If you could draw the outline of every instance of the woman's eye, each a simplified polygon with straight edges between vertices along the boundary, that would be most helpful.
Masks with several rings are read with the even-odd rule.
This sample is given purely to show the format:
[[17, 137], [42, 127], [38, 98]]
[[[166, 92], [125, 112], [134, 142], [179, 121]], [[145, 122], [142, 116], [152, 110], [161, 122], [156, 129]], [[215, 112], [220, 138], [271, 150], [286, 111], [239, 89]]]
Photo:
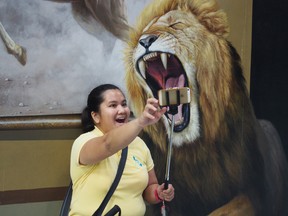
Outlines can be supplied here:
[[114, 108], [118, 106], [115, 104], [110, 104], [110, 107]]

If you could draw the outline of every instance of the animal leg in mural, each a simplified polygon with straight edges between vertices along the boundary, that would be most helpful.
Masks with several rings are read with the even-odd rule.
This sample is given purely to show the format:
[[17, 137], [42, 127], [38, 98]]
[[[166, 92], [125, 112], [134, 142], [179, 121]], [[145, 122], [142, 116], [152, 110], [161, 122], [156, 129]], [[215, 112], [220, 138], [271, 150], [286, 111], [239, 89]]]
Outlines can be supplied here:
[[[257, 119], [247, 91], [239, 55], [227, 38], [229, 31], [226, 14], [218, 6], [216, 0], [156, 0], [143, 10], [135, 27], [135, 31], [131, 32], [130, 38], [125, 55], [127, 92], [133, 113], [137, 116], [142, 112], [146, 99], [152, 96], [158, 97], [158, 90], [167, 88], [182, 87], [189, 87], [191, 91], [191, 104], [179, 106], [173, 133], [173, 145], [170, 180], [175, 188], [175, 199], [167, 205], [170, 210], [169, 215], [173, 216], [230, 215], [255, 215], [280, 216], [288, 215], [287, 202], [287, 188], [288, 180], [287, 161], [277, 132], [270, 122]], [[164, 179], [168, 137], [171, 133], [170, 125], [171, 119], [167, 114], [160, 122], [144, 129], [143, 137], [151, 150], [155, 164], [155, 170], [159, 180]], [[160, 206], [149, 206], [147, 215], [160, 215]]]
[[112, 53], [115, 43], [117, 38], [124, 41], [128, 39], [128, 33], [130, 28], [127, 22], [126, 14], [124, 4], [124, 0], [49, 0], [51, 1], [61, 3], [71, 3], [72, 11], [73, 16], [80, 26], [86, 31], [95, 37], [103, 43], [104, 49], [106, 53], [103, 54], [107, 56]]
[[23, 47], [19, 45], [14, 42], [6, 31], [4, 27], [0, 21], [0, 35], [3, 41], [8, 53], [14, 55], [21, 64], [24, 65], [26, 64], [27, 58], [26, 49]]

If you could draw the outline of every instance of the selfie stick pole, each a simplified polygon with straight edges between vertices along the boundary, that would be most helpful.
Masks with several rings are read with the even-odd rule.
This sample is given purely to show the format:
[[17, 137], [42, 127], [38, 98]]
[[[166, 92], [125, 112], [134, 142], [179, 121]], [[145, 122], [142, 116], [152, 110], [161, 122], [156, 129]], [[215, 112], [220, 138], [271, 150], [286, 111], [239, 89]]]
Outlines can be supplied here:
[[[178, 110], [177, 106], [173, 106], [169, 107], [169, 113], [173, 114], [172, 115], [171, 124], [171, 128], [169, 140], [168, 152], [167, 156], [166, 167], [165, 180], [164, 189], [168, 189], [169, 182], [170, 176], [170, 168], [172, 152], [172, 136], [174, 128], [175, 121], [174, 116], [176, 113], [177, 115]], [[166, 205], [165, 207], [165, 202], [163, 199], [162, 203], [161, 212], [162, 216], [167, 216]]]
[[172, 136], [174, 128], [175, 121], [174, 119], [174, 115], [172, 115], [171, 130], [169, 139], [169, 143], [167, 157], [166, 166], [165, 183], [165, 189], [168, 189], [168, 187], [170, 176], [170, 167], [171, 163], [172, 149]]

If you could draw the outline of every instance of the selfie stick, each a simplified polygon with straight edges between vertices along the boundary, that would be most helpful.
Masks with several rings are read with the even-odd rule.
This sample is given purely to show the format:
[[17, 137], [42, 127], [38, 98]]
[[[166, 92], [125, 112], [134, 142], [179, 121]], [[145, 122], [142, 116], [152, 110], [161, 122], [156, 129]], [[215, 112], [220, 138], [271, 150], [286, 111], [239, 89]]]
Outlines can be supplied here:
[[[174, 128], [175, 121], [174, 116], [177, 113], [177, 111], [174, 115], [173, 113], [172, 115], [171, 124], [171, 130], [169, 140], [168, 150], [167, 157], [166, 166], [165, 183], [165, 187], [163, 188], [168, 189], [168, 187], [170, 176], [170, 169], [172, 153], [172, 136]], [[176, 106], [176, 112], [177, 110], [177, 108]], [[169, 111], [170, 113], [170, 110]]]
[[[178, 113], [178, 110], [177, 105], [172, 105], [174, 106], [169, 106], [169, 113], [172, 114], [171, 125], [171, 130], [169, 139], [168, 154], [167, 153], [166, 169], [165, 178], [164, 189], [168, 189], [169, 182], [170, 176], [170, 168], [172, 152], [172, 136], [174, 128], [175, 121], [174, 116], [174, 115]], [[167, 216], [165, 204], [165, 202], [163, 199], [162, 203], [161, 212], [162, 216]]]

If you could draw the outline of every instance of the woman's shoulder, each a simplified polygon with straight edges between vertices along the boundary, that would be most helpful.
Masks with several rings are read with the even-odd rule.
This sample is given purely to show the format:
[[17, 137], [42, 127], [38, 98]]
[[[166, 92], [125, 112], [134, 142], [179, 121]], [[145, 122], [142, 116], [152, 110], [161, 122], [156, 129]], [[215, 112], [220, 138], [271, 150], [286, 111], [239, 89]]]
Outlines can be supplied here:
[[96, 128], [91, 131], [80, 134], [75, 140], [74, 143], [80, 142], [84, 140], [89, 140], [89, 139], [103, 135], [99, 129], [95, 127]]
[[90, 132], [86, 132], [81, 134], [75, 139], [74, 143], [82, 142], [80, 141], [82, 140], [89, 139], [94, 137], [95, 136], [92, 132], [91, 130]]
[[86, 132], [81, 134], [74, 140], [73, 147], [76, 148], [78, 147], [76, 146], [81, 146], [85, 144], [85, 143], [91, 139], [96, 137], [100, 135], [95, 131], [95, 129], [89, 132]]

